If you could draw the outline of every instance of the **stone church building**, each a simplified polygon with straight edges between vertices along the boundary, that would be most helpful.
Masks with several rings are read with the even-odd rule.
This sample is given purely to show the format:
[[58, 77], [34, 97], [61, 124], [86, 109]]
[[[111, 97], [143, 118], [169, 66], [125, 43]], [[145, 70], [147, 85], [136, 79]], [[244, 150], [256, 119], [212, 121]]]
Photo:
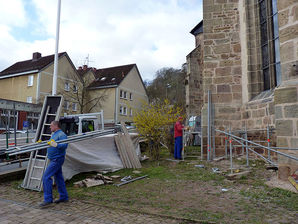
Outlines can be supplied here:
[[[203, 151], [206, 155], [207, 147], [207, 115], [208, 97], [207, 93], [210, 89], [214, 112], [214, 128], [223, 130], [231, 127], [231, 130], [247, 129], [256, 131], [250, 133], [252, 139], [266, 134], [258, 130], [264, 130], [269, 126], [273, 131], [270, 137], [271, 145], [277, 147], [298, 148], [298, 1], [294, 0], [203, 0], [203, 20], [191, 32], [195, 38], [195, 49], [187, 55], [187, 61], [188, 69], [186, 81], [186, 108], [188, 116], [201, 115], [203, 140]], [[298, 161], [275, 155], [277, 159], [280, 170], [286, 168], [288, 174], [294, 173], [298, 167]], [[223, 135], [216, 132], [215, 142], [217, 155], [223, 155], [225, 141]], [[283, 150], [281, 151], [298, 157], [298, 150]]]

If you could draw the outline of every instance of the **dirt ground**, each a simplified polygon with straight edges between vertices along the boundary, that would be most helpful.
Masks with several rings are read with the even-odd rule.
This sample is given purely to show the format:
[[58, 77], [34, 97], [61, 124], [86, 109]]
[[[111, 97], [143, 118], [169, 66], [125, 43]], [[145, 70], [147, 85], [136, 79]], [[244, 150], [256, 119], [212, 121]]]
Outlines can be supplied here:
[[[138, 170], [141, 172], [138, 176], [147, 175], [150, 177], [119, 187], [109, 185], [87, 188], [77, 188], [73, 186], [74, 182], [86, 178], [90, 174], [77, 175], [72, 180], [67, 182], [67, 188], [72, 199], [80, 201], [85, 201], [109, 208], [121, 209], [142, 214], [151, 214], [156, 216], [176, 218], [183, 220], [179, 223], [263, 223], [298, 223], [298, 194], [290, 191], [281, 189], [276, 187], [285, 187], [288, 183], [281, 184], [276, 179], [277, 175], [276, 171], [266, 170], [264, 162], [257, 160], [250, 160], [250, 168], [245, 167], [245, 159], [241, 158], [234, 158], [233, 171], [238, 176], [234, 177], [229, 177], [230, 171], [230, 164], [228, 160], [223, 160], [216, 162], [210, 162], [202, 161], [198, 159], [191, 158], [184, 161], [175, 162], [164, 159], [157, 161], [151, 161], [143, 162], [143, 168]], [[5, 184], [10, 185], [14, 192], [22, 194], [26, 193], [30, 197], [42, 196], [42, 194], [37, 192], [30, 192], [16, 187], [21, 183], [21, 180]], [[109, 175], [118, 175], [122, 176], [133, 175], [132, 169], [125, 169]], [[218, 168], [218, 172], [213, 172], [213, 168]], [[197, 167], [196, 165], [204, 165], [204, 168]], [[7, 194], [7, 197], [13, 197], [13, 195]]]

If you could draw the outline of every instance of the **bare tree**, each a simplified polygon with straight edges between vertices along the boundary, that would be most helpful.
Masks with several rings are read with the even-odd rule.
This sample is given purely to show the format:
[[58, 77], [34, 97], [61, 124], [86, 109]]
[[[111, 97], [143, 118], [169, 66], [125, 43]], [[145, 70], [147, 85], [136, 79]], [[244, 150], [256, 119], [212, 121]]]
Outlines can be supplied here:
[[66, 81], [63, 86], [60, 86], [60, 94], [62, 94], [66, 100], [73, 103], [77, 103], [79, 106], [80, 113], [87, 113], [92, 112], [90, 111], [96, 107], [97, 107], [101, 108], [107, 97], [106, 90], [98, 91], [97, 95], [92, 97], [89, 93], [88, 87], [90, 83], [94, 81], [94, 76], [89, 73], [89, 76], [86, 72], [81, 78], [78, 74], [71, 72], [69, 72], [66, 76]]

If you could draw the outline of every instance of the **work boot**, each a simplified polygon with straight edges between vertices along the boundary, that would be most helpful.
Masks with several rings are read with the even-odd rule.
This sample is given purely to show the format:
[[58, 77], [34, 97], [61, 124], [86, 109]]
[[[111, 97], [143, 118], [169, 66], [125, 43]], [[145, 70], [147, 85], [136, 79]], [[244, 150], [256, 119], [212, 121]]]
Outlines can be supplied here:
[[64, 203], [68, 202], [68, 199], [58, 199], [53, 202], [57, 204], [60, 203]]
[[43, 203], [39, 204], [39, 208], [45, 208], [49, 207], [52, 203], [53, 202], [44, 202], [46, 201], [42, 202]]

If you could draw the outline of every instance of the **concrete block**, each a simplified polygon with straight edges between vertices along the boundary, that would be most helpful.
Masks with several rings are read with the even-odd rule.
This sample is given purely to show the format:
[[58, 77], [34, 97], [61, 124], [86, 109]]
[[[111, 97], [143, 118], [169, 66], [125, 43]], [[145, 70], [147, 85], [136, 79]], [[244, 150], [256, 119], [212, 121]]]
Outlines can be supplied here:
[[[297, 138], [293, 138], [295, 137], [291, 138], [290, 143], [291, 141], [291, 148], [298, 148], [298, 138], [296, 137]], [[297, 158], [298, 156], [298, 151], [296, 151], [297, 156], [296, 154]]]
[[298, 104], [295, 105], [287, 106], [284, 107], [284, 110], [285, 118], [298, 118]]
[[279, 11], [280, 11], [290, 6], [295, 4], [297, 1], [298, 0], [285, 0], [287, 1], [283, 0], [279, 0], [278, 2], [277, 0], [277, 7]]
[[295, 39], [298, 35], [298, 24], [294, 24], [296, 25], [288, 26], [286, 28], [278, 30], [281, 32], [279, 32], [280, 42], [282, 46], [282, 43], [286, 42], [286, 41]]
[[286, 88], [276, 89], [274, 95], [274, 99], [275, 105], [287, 103], [290, 103], [297, 102], [297, 88], [295, 87], [288, 87], [290, 88]]
[[285, 26], [284, 25], [288, 24], [289, 18], [289, 10], [285, 10], [278, 13], [278, 19], [279, 25], [278, 23], [279, 27]]
[[278, 178], [282, 180], [287, 181], [289, 176], [290, 176], [290, 167], [286, 165], [279, 165], [278, 168]]
[[225, 45], [215, 46], [214, 47], [214, 52], [217, 54], [227, 53], [231, 52], [231, 49], [230, 44], [223, 44]]
[[281, 61], [289, 61], [293, 59], [294, 57], [294, 41], [290, 41], [288, 42], [287, 42], [283, 44], [281, 44], [280, 49], [280, 55]]
[[281, 137], [278, 136], [277, 139], [277, 146], [280, 147], [288, 147], [289, 146], [288, 143], [287, 138]]
[[230, 85], [217, 85], [217, 92], [219, 93], [224, 92], [228, 93], [232, 91], [231, 90]]
[[215, 74], [218, 76], [226, 76], [231, 74], [231, 67], [225, 67], [221, 68], [216, 68], [215, 70]]
[[293, 121], [291, 120], [276, 120], [276, 132], [277, 136], [293, 136]]

